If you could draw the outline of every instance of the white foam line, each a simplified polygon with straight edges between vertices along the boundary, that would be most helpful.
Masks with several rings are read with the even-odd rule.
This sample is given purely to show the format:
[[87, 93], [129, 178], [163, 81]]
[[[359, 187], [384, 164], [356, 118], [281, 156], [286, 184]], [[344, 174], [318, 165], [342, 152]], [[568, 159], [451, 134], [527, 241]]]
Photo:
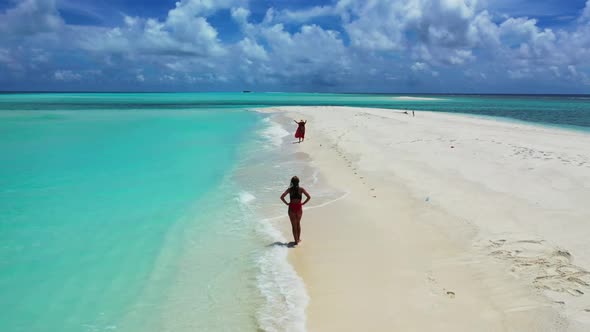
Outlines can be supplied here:
[[[306, 332], [306, 318], [305, 309], [308, 304], [309, 300], [304, 283], [287, 259], [288, 251], [286, 247], [274, 247], [258, 259], [257, 264], [260, 271], [257, 277], [257, 287], [265, 299], [265, 303], [257, 312], [257, 321], [261, 330], [272, 332], [279, 331]], [[276, 241], [285, 242], [286, 240], [280, 231], [274, 227], [268, 221], [285, 217], [278, 216], [259, 220], [263, 227], [260, 231], [264, 232]], [[309, 207], [308, 209], [321, 208], [347, 197], [350, 192], [346, 192], [341, 196], [321, 204]]]
[[315, 185], [319, 180], [318, 176], [319, 172], [319, 170], [317, 169], [315, 169], [313, 174], [312, 176], [313, 182], [311, 183]]
[[345, 198], [351, 193], [349, 192], [345, 192], [343, 195], [333, 200], [317, 205], [306, 208], [307, 210], [312, 209], [324, 207], [335, 202]]
[[[346, 192], [341, 196], [330, 201], [323, 203], [319, 205], [315, 205], [310, 207], [308, 207], [304, 210], [307, 210], [324, 207], [328, 205], [336, 202], [347, 197], [350, 193], [351, 192]], [[283, 215], [279, 216], [278, 216], [266, 218], [262, 219], [262, 221], [271, 221], [280, 219], [286, 217]]]

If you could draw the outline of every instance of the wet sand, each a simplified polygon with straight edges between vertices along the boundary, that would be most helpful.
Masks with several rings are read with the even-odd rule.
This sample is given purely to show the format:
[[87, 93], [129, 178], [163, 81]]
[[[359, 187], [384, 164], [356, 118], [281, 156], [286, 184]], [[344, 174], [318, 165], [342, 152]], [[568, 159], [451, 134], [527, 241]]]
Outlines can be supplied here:
[[[302, 225], [302, 244], [290, 252], [290, 260], [305, 283], [311, 300], [307, 309], [309, 331], [587, 331], [590, 327], [590, 247], [587, 237], [590, 232], [590, 135], [557, 129], [442, 113], [416, 112], [416, 118], [397, 111], [343, 107], [282, 107], [262, 110], [275, 114], [275, 120], [289, 126], [293, 119], [308, 119], [306, 141], [292, 148], [308, 155], [312, 166], [318, 169], [329, 191], [348, 193], [343, 198], [321, 207], [305, 210]], [[285, 237], [291, 238], [289, 226], [284, 228]]]

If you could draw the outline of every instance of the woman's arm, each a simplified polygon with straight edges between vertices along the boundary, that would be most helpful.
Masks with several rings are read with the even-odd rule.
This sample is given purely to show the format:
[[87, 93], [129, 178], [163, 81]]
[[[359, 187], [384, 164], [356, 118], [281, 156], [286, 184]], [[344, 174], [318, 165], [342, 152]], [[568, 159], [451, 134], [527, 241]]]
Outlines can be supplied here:
[[280, 198], [286, 205], [290, 205], [289, 204], [285, 199], [285, 196], [288, 194], [289, 190], [288, 188], [280, 197]]
[[307, 121], [307, 120], [305, 120], [304, 122], [306, 125]]
[[311, 199], [311, 197], [307, 191], [303, 188], [301, 188], [302, 192], [306, 197], [305, 201], [301, 204], [304, 205]]
[[296, 123], [299, 124], [299, 122], [295, 120], [292, 120]]

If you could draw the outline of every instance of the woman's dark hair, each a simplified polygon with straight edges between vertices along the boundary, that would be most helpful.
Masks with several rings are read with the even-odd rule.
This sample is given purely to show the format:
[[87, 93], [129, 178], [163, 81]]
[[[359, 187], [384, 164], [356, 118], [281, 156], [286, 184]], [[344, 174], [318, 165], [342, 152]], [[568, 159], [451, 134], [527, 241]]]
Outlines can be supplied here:
[[290, 189], [290, 194], [299, 194], [299, 179], [297, 176], [293, 176], [291, 179], [290, 184], [289, 191]]

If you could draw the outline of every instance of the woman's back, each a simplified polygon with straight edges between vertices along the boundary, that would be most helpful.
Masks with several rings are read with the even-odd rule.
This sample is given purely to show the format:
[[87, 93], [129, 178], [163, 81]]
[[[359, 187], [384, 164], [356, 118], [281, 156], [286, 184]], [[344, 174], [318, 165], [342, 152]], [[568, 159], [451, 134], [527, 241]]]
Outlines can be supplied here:
[[292, 201], [295, 200], [301, 200], [302, 198], [302, 191], [300, 187], [293, 187], [289, 189], [290, 200]]

